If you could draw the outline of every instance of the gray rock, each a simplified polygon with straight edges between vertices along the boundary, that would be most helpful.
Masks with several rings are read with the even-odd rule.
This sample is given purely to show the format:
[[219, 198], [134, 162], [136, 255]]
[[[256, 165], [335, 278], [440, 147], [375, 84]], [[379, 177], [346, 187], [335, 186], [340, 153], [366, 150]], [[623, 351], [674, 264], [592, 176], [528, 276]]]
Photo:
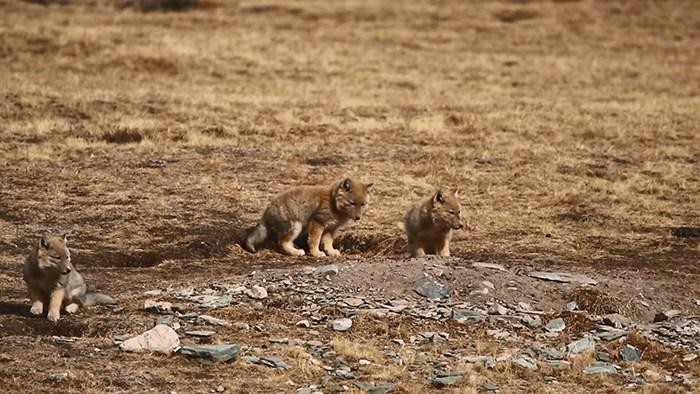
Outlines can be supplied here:
[[263, 287], [258, 285], [253, 285], [251, 289], [247, 289], [246, 291], [246, 295], [251, 298], [258, 300], [267, 298], [268, 296], [267, 290]]
[[682, 358], [683, 362], [691, 362], [699, 357], [698, 356], [697, 354], [687, 354]]
[[348, 330], [352, 327], [352, 320], [348, 318], [338, 318], [340, 319], [336, 319], [331, 322], [331, 326], [334, 331], [344, 332]]
[[295, 325], [299, 327], [309, 328], [310, 326], [310, 322], [307, 320], [301, 320], [295, 323]]
[[612, 365], [602, 365], [598, 366], [594, 366], [586, 368], [583, 371], [584, 374], [617, 374], [617, 369]]
[[170, 355], [180, 344], [180, 340], [176, 332], [170, 327], [166, 325], [160, 324], [138, 336], [126, 340], [120, 344], [121, 350], [131, 352], [158, 352]]
[[216, 392], [224, 392], [225, 390], [224, 386], [223, 385], [219, 385], [218, 387], [217, 385]]
[[145, 311], [160, 313], [170, 313], [172, 310], [172, 303], [164, 301], [145, 300], [144, 307]]
[[154, 297], [159, 296], [163, 293], [162, 290], [151, 290], [143, 293], [144, 296]]
[[434, 375], [431, 382], [435, 387], [442, 388], [453, 385], [463, 378], [463, 373], [455, 372], [450, 372], [446, 373], [438, 373]]
[[329, 264], [331, 265], [325, 265], [317, 267], [313, 272], [313, 275], [321, 277], [337, 275], [339, 271], [338, 267], [334, 264]]
[[567, 361], [561, 360], [547, 360], [546, 364], [550, 369], [557, 370], [563, 370], [570, 369], [571, 365], [571, 363]]
[[200, 306], [204, 308], [213, 309], [224, 307], [230, 305], [233, 301], [233, 296], [229, 295], [224, 295], [222, 296], [214, 296], [208, 299], [204, 302], [200, 303]]
[[265, 356], [259, 358], [259, 364], [264, 365], [275, 368], [284, 369], [290, 369], [293, 367], [287, 363], [279, 357], [275, 356]]
[[242, 322], [234, 322], [233, 325], [234, 328], [238, 328], [237, 329], [246, 331], [250, 329], [250, 325], [248, 323]]
[[543, 347], [532, 346], [531, 347], [538, 356], [544, 358], [548, 360], [560, 360], [565, 358], [566, 354], [560, 350]]
[[572, 302], [567, 303], [566, 308], [567, 311], [573, 311], [577, 309], [578, 307], [578, 305], [576, 301], [572, 301]]
[[577, 283], [587, 285], [595, 285], [599, 282], [591, 278], [579, 274], [575, 274], [563, 272], [551, 272], [535, 271], [529, 273], [528, 276], [539, 279], [564, 283]]
[[605, 362], [610, 362], [611, 360], [611, 356], [609, 353], [602, 351], [601, 351], [597, 353], [596, 358], [598, 361]]
[[398, 387], [398, 383], [393, 383], [373, 384], [357, 380], [352, 383], [361, 390], [371, 394], [382, 394], [390, 392], [394, 390]]
[[289, 339], [287, 338], [271, 338], [268, 340], [270, 343], [281, 344], [287, 344], [289, 343]]
[[537, 370], [538, 368], [537, 363], [533, 358], [526, 354], [521, 354], [512, 360], [512, 363], [521, 367], [532, 370]]
[[595, 349], [595, 341], [587, 337], [576, 341], [571, 342], [567, 346], [567, 352], [575, 354], [583, 353]]
[[172, 328], [174, 316], [170, 315], [165, 315], [158, 317], [156, 320], [156, 325], [161, 325], [161, 324], [169, 326], [171, 326]]
[[487, 288], [491, 290], [495, 290], [495, 285], [491, 282], [487, 280], [485, 280], [481, 282], [482, 285]]
[[627, 334], [627, 330], [623, 329], [617, 329], [612, 327], [604, 326], [598, 326], [599, 331], [595, 332], [594, 335], [597, 338], [606, 341], [611, 341], [621, 337]]
[[431, 300], [438, 300], [449, 297], [450, 292], [449, 288], [445, 285], [427, 278], [423, 278], [415, 286], [415, 290], [418, 294]]
[[343, 301], [346, 304], [351, 307], [357, 307], [363, 304], [365, 302], [362, 299], [353, 297], [347, 297], [349, 298], [344, 298]]
[[491, 263], [475, 262], [473, 264], [472, 262], [472, 267], [476, 268], [480, 268], [491, 269], [501, 271], [506, 271], [506, 269], [503, 265]]
[[508, 309], [498, 303], [495, 303], [489, 307], [488, 313], [490, 314], [497, 315], [505, 315], [508, 313]]
[[553, 333], [557, 333], [561, 332], [566, 328], [566, 324], [562, 318], [555, 318], [557, 319], [550, 320], [545, 327], [546, 330]]
[[465, 361], [479, 365], [483, 364], [485, 366], [489, 368], [492, 368], [496, 364], [495, 360], [492, 356], [488, 355], [469, 355], [471, 356], [466, 356], [464, 359]]
[[217, 344], [215, 345], [206, 345], [184, 346], [179, 350], [181, 354], [191, 357], [216, 360], [217, 361], [228, 361], [238, 356], [241, 352], [241, 346], [234, 344]]
[[481, 386], [482, 389], [486, 391], [496, 391], [500, 389], [499, 385], [491, 383], [483, 383]]
[[200, 315], [199, 318], [202, 321], [208, 324], [220, 326], [231, 326], [231, 323], [225, 320], [216, 318], [212, 316], [206, 315]]
[[656, 323], [657, 322], [661, 322], [666, 321], [675, 317], [681, 314], [681, 310], [666, 310], [668, 311], [659, 312], [656, 314], [653, 321]]
[[518, 302], [518, 307], [523, 311], [532, 311], [533, 309], [531, 305], [529, 303], [520, 301], [522, 302]]
[[521, 315], [521, 321], [531, 328], [536, 328], [542, 326], [542, 321], [541, 316], [524, 314], [525, 315]]
[[468, 309], [464, 309], [455, 308], [453, 311], [453, 319], [463, 324], [472, 324], [482, 322], [486, 320], [486, 315], [479, 311]]
[[217, 333], [213, 331], [203, 330], [194, 330], [190, 331], [186, 331], [185, 334], [191, 336], [206, 338], [210, 337], [216, 334]]
[[631, 362], [639, 362], [641, 357], [641, 351], [637, 348], [629, 344], [625, 344], [620, 351], [620, 356], [624, 361]]
[[619, 329], [631, 326], [633, 322], [631, 319], [617, 313], [609, 314], [603, 316], [603, 324]]

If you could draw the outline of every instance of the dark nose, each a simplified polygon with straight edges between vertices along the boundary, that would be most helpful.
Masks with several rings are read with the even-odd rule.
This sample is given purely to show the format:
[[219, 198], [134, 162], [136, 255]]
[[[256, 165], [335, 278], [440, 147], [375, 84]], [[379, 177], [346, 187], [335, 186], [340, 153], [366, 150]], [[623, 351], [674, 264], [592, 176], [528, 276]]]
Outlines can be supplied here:
[[67, 268], [61, 273], [66, 274], [67, 274], [71, 272], [71, 268]]
[[458, 229], [460, 229], [464, 228], [464, 225], [460, 223], [458, 226]]
[[355, 219], [357, 221], [358, 221], [362, 218], [359, 216], [355, 216], [354, 220]]

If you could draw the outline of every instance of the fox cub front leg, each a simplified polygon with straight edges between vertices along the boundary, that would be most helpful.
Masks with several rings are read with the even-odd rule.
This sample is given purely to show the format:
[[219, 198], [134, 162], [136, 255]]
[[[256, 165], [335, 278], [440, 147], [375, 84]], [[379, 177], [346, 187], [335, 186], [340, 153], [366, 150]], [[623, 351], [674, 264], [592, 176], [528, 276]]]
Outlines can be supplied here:
[[319, 249], [320, 242], [325, 228], [325, 226], [313, 220], [309, 224], [308, 230], [308, 234], [309, 246], [310, 254], [315, 257], [323, 257], [327, 256]]
[[327, 231], [323, 233], [321, 241], [322, 241], [323, 248], [325, 252], [328, 256], [339, 256], [340, 252], [333, 247], [333, 243], [334, 231]]
[[30, 300], [32, 303], [31, 310], [30, 308], [30, 313], [34, 315], [39, 315], [43, 313], [43, 307], [42, 296], [36, 291], [30, 288], [29, 291]]
[[47, 316], [47, 320], [54, 322], [58, 321], [60, 317], [60, 309], [62, 305], [65, 294], [65, 289], [61, 288], [57, 288], [51, 293], [50, 297], [49, 306], [49, 310]]

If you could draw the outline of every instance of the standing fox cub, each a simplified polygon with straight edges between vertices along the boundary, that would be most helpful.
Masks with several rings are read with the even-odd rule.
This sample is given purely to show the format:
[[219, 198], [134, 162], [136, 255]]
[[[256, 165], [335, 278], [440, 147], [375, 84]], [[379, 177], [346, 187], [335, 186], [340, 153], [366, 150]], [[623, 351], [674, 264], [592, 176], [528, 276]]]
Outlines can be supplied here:
[[47, 319], [55, 323], [60, 317], [61, 306], [65, 306], [65, 311], [70, 314], [77, 312], [80, 306], [88, 306], [98, 304], [114, 304], [115, 300], [103, 294], [95, 293], [86, 293], [86, 286], [82, 277], [74, 268], [71, 263], [71, 259], [67, 244], [66, 236], [59, 237], [44, 235], [37, 246], [27, 259], [23, 268], [23, 278], [27, 285], [32, 304], [30, 312], [35, 315], [43, 314], [44, 305], [48, 303]]
[[[347, 178], [329, 186], [302, 186], [291, 189], [273, 198], [263, 214], [262, 220], [249, 234], [243, 245], [249, 252], [255, 252], [258, 246], [271, 236], [277, 241], [280, 247], [286, 254], [294, 256], [301, 256], [305, 254], [304, 250], [295, 248], [293, 241], [305, 230], [308, 234], [308, 239], [310, 254], [315, 257], [330, 256], [336, 256], [341, 253], [333, 247], [333, 238], [336, 230], [351, 219], [358, 221], [369, 200], [369, 195], [373, 184], [364, 184], [355, 179]], [[325, 254], [318, 248], [321, 243]]]
[[409, 251], [413, 257], [421, 257], [428, 253], [438, 254], [442, 256], [450, 256], [449, 245], [453, 230], [462, 229], [464, 226], [460, 218], [460, 205], [455, 194], [441, 191], [437, 191], [433, 196], [411, 207], [407, 212], [404, 219], [405, 229], [407, 234]]

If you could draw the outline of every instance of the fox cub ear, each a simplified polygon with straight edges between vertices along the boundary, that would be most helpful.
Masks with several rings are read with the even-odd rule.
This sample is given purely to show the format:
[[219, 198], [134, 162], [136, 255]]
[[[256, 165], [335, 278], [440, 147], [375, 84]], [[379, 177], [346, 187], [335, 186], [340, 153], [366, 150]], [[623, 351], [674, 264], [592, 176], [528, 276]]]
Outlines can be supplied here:
[[68, 233], [64, 233], [62, 236], [64, 244], [67, 244], [67, 241]]
[[365, 188], [368, 193], [372, 192], [373, 187], [373, 183], [370, 183], [365, 185]]
[[445, 202], [445, 197], [442, 191], [437, 191], [434, 197], [434, 201], [441, 204]]
[[342, 186], [346, 191], [350, 191], [352, 186], [351, 180], [348, 178], [347, 178], [342, 182]]
[[49, 247], [49, 238], [48, 234], [45, 234], [41, 236], [39, 244], [40, 247], [46, 249]]

